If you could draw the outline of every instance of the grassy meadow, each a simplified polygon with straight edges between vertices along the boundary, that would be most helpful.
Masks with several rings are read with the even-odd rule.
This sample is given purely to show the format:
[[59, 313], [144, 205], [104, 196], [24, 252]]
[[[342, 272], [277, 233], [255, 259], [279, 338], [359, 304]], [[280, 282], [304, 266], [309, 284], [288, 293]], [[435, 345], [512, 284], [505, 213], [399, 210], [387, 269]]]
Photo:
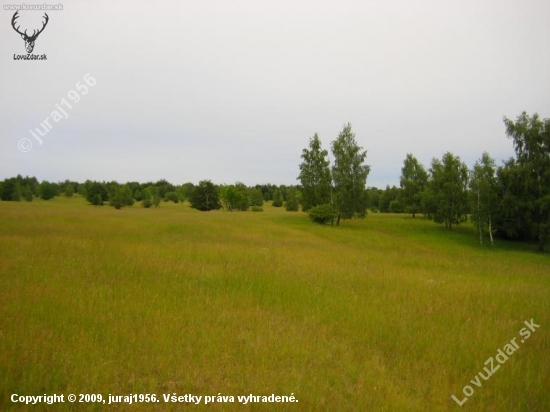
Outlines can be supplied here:
[[[343, 221], [341, 228], [311, 224], [305, 213], [290, 213], [266, 203], [263, 212], [197, 212], [185, 204], [162, 203], [158, 209], [93, 207], [80, 197], [28, 203], [0, 202], [0, 410], [178, 410], [189, 408], [220, 410], [389, 411], [550, 411], [550, 254], [536, 254], [536, 247], [498, 241], [497, 247], [479, 246], [472, 228], [466, 224], [450, 232], [428, 220], [402, 215], [371, 214], [364, 220]], [[9, 401], [12, 394], [39, 395], [55, 393], [118, 395], [154, 393], [162, 401], [155, 404], [86, 404], [26, 405]], [[519, 348], [480, 388], [469, 382], [483, 369], [485, 361], [516, 336]], [[235, 403], [192, 405], [163, 403], [161, 394], [235, 395]], [[273, 395], [295, 395], [299, 403], [241, 405], [236, 395]], [[519, 330], [531, 319], [541, 327], [521, 344]], [[476, 391], [461, 407], [450, 396], [454, 395], [461, 401], [466, 384]]]

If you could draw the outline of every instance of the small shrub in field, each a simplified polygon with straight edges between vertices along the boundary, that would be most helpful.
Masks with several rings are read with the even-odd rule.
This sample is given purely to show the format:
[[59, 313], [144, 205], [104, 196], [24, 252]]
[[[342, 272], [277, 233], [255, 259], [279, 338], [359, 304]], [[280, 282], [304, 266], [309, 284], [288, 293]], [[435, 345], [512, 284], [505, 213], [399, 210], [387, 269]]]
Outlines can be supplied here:
[[64, 193], [67, 198], [72, 198], [74, 194], [74, 190], [73, 185], [69, 184], [65, 187]]
[[141, 195], [142, 199], [141, 201], [142, 207], [146, 208], [150, 208], [153, 204], [153, 198], [152, 193], [150, 187], [148, 187], [142, 191]]
[[[51, 199], [56, 195], [54, 186], [50, 183], [46, 181], [44, 181], [39, 185], [40, 197], [44, 200], [49, 200]], [[19, 195], [19, 199], [16, 200], [20, 200], [20, 196]]]
[[86, 192], [86, 197], [87, 201], [93, 205], [103, 205], [103, 202], [108, 201], [109, 197], [107, 189], [104, 184], [97, 182], [93, 182]]
[[260, 206], [253, 205], [255, 206], [251, 206], [251, 211], [256, 212], [262, 212], [263, 210], [264, 209]]
[[250, 202], [251, 206], [257, 206], [261, 207], [263, 205], [264, 201], [261, 191], [255, 188], [250, 190], [249, 194]]
[[275, 190], [273, 195], [273, 199], [272, 206], [277, 207], [282, 207], [283, 205], [283, 198], [279, 191], [277, 190]]
[[167, 192], [163, 200], [166, 202], [168, 201], [172, 201], [173, 203], [177, 203], [179, 202], [179, 198], [177, 193], [174, 191], [170, 192]]
[[131, 206], [134, 204], [134, 200], [133, 195], [131, 189], [128, 185], [114, 185], [109, 188], [109, 204], [114, 207], [118, 210], [126, 206]]
[[33, 194], [31, 189], [27, 186], [25, 186], [24, 188], [23, 186], [22, 192], [24, 199], [28, 202], [32, 202], [33, 198]]
[[286, 202], [285, 203], [285, 207], [286, 211], [293, 212], [297, 212], [299, 209], [299, 203], [295, 201], [288, 201]]
[[204, 180], [200, 181], [198, 185], [194, 187], [190, 193], [189, 197], [190, 207], [202, 211], [219, 210], [221, 206], [219, 199], [219, 191], [218, 187], [213, 184], [210, 180]]
[[103, 200], [101, 195], [99, 194], [95, 194], [92, 199], [91, 202], [92, 204], [97, 206], [98, 204], [99, 206], [103, 205]]
[[292, 188], [288, 190], [287, 194], [287, 198], [285, 203], [285, 207], [287, 211], [295, 212], [299, 210], [299, 202], [297, 190]]
[[330, 222], [332, 223], [336, 217], [336, 214], [331, 204], [323, 204], [325, 205], [320, 205], [312, 208], [308, 211], [310, 219], [315, 223], [321, 224], [325, 224]]

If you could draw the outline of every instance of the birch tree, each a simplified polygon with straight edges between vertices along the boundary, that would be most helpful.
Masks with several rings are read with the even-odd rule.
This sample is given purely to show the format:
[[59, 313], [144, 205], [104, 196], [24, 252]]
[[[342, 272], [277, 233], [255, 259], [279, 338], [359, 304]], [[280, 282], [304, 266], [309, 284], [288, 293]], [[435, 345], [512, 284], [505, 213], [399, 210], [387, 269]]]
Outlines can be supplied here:
[[428, 175], [422, 164], [411, 154], [407, 154], [401, 173], [400, 185], [403, 190], [401, 194], [404, 205], [409, 209], [412, 215], [415, 219], [415, 215], [419, 210], [421, 202], [421, 195], [427, 185]]
[[300, 166], [300, 173], [298, 179], [300, 180], [302, 188], [302, 210], [306, 211], [313, 207], [323, 204], [327, 204], [331, 202], [331, 176], [327, 151], [322, 149], [322, 145], [317, 133], [309, 141], [309, 149], [303, 149], [301, 157], [303, 160]]
[[469, 183], [472, 215], [472, 220], [475, 225], [479, 235], [479, 243], [483, 244], [483, 236], [484, 232], [488, 232], [492, 246], [494, 244], [493, 235], [493, 217], [497, 206], [498, 198], [498, 186], [496, 174], [496, 167], [494, 159], [492, 159], [486, 151], [479, 160], [477, 160], [472, 170]]
[[523, 172], [523, 212], [527, 218], [531, 236], [537, 240], [539, 251], [543, 252], [550, 233], [550, 119], [541, 119], [537, 113], [531, 116], [524, 112], [514, 121], [504, 117], [506, 133], [513, 141], [517, 158], [516, 162], [518, 169]]
[[459, 157], [448, 152], [443, 155], [441, 160], [434, 158], [430, 169], [430, 179], [428, 183], [428, 188], [424, 200], [424, 206], [427, 216], [438, 223], [444, 223], [446, 228], [451, 230], [453, 226], [465, 221], [467, 216], [468, 202], [468, 194], [467, 190], [468, 180], [468, 167], [461, 161]]
[[370, 169], [369, 165], [364, 164], [367, 153], [356, 142], [355, 135], [352, 131], [351, 124], [348, 123], [341, 132], [336, 140], [332, 142], [331, 146], [334, 159], [334, 164], [332, 168], [333, 192], [333, 206], [337, 216], [336, 223], [338, 226], [341, 218], [348, 219], [356, 216], [361, 217], [365, 217], [368, 200], [366, 193], [366, 182]]

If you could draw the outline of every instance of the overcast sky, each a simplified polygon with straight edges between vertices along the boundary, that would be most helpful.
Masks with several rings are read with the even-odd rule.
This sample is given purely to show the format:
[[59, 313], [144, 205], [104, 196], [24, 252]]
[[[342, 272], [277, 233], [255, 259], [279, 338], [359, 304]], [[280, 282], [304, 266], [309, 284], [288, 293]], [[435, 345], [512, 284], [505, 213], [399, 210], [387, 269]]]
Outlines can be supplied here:
[[[512, 142], [504, 135], [503, 116], [514, 118], [524, 110], [550, 118], [550, 0], [472, 0], [316, 1], [263, 0], [129, 1], [98, 0], [63, 2], [63, 11], [48, 11], [49, 23], [37, 38], [33, 54], [48, 56], [46, 61], [14, 60], [14, 55], [26, 55], [25, 43], [10, 25], [14, 11], [0, 9], [0, 179], [17, 175], [34, 175], [40, 180], [87, 180], [149, 181], [164, 178], [176, 184], [209, 178], [216, 183], [257, 183], [296, 184], [301, 151], [317, 131], [326, 149], [349, 121], [361, 146], [368, 151], [367, 162], [372, 167], [367, 186], [398, 185], [403, 160], [410, 151], [428, 168], [432, 158], [451, 150], [470, 166], [487, 150], [499, 163], [513, 154]], [[41, 27], [43, 11], [21, 11], [18, 25], [30, 32]], [[98, 82], [75, 104], [67, 95], [88, 73]], [[47, 118], [52, 128], [39, 141], [30, 134]], [[51, 115], [64, 98], [73, 108], [61, 105], [69, 117], [53, 122]], [[49, 0], [26, 0], [24, 4], [59, 4]], [[0, 0], [4, 7], [18, 0]]]

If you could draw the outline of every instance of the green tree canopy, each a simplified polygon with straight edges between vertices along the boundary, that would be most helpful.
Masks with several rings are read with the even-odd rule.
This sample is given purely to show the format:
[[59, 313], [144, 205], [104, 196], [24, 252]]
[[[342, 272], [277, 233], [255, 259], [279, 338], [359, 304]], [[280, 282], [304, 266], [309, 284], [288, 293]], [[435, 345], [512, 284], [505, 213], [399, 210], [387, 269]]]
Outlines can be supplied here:
[[282, 207], [283, 203], [283, 197], [278, 189], [275, 189], [273, 193], [273, 199], [272, 206], [277, 207]]
[[146, 208], [150, 208], [153, 204], [153, 196], [152, 192], [151, 187], [147, 187], [141, 191], [141, 201], [142, 207]]
[[128, 184], [122, 185], [117, 183], [109, 185], [109, 204], [117, 209], [120, 209], [125, 206], [130, 206], [134, 204], [134, 200], [131, 188]]
[[56, 187], [51, 183], [47, 181], [42, 181], [39, 187], [40, 197], [44, 200], [48, 200], [52, 198], [56, 195]]
[[334, 159], [334, 164], [332, 168], [333, 190], [333, 203], [335, 211], [337, 214], [337, 224], [338, 226], [341, 218], [365, 217], [368, 200], [366, 193], [366, 181], [371, 168], [364, 163], [367, 153], [356, 142], [355, 135], [352, 131], [351, 124], [348, 123], [331, 146]]
[[413, 219], [418, 211], [419, 211], [421, 203], [421, 196], [426, 188], [428, 179], [428, 175], [424, 167], [413, 155], [409, 153], [406, 156], [403, 167], [401, 171], [400, 185], [402, 189], [401, 196], [401, 200], [406, 208], [412, 213]]
[[468, 195], [467, 188], [469, 171], [466, 165], [461, 161], [459, 157], [448, 152], [443, 155], [442, 160], [433, 158], [430, 172], [430, 179], [428, 183], [428, 189], [424, 198], [424, 209], [428, 217], [438, 223], [444, 223], [446, 228], [451, 230], [453, 225], [459, 224], [467, 219], [468, 205]]
[[102, 205], [104, 201], [108, 201], [108, 193], [107, 189], [104, 184], [97, 182], [86, 181], [86, 198], [88, 202], [94, 205]]
[[469, 182], [472, 217], [472, 221], [476, 227], [479, 234], [479, 242], [483, 243], [483, 234], [488, 231], [491, 241], [493, 245], [493, 239], [492, 235], [493, 227], [493, 220], [498, 201], [497, 199], [498, 189], [496, 174], [496, 167], [494, 159], [492, 159], [486, 151], [479, 160], [477, 160], [472, 170]]
[[302, 188], [302, 210], [306, 211], [312, 207], [331, 202], [331, 176], [327, 151], [322, 149], [322, 145], [317, 133], [309, 141], [309, 149], [303, 149], [301, 157], [303, 160], [300, 166], [300, 173], [298, 179], [300, 180]]
[[260, 189], [256, 188], [251, 188], [250, 190], [249, 188], [249, 193], [250, 205], [252, 206], [256, 206], [260, 207], [263, 206], [264, 200], [263, 195]]
[[285, 210], [294, 212], [299, 210], [299, 205], [300, 205], [299, 201], [298, 192], [296, 188], [292, 187], [287, 190], [287, 197], [285, 203]]
[[194, 187], [189, 199], [192, 208], [202, 211], [207, 211], [220, 209], [221, 207], [218, 195], [218, 191], [215, 185], [209, 180], [200, 181], [198, 185]]
[[[246, 211], [250, 205], [250, 201], [248, 193], [249, 191], [247, 187], [242, 183], [237, 183], [234, 185], [221, 185], [219, 188], [219, 197], [221, 204], [225, 210], [230, 211], [240, 210], [241, 211]], [[263, 204], [263, 198], [262, 201]]]
[[538, 249], [543, 252], [545, 244], [550, 234], [550, 119], [541, 119], [537, 113], [531, 116], [524, 112], [514, 121], [505, 117], [506, 134], [513, 139], [516, 156], [516, 173], [523, 175], [521, 195], [524, 199], [520, 202], [522, 212], [526, 217], [532, 237], [538, 241]]

